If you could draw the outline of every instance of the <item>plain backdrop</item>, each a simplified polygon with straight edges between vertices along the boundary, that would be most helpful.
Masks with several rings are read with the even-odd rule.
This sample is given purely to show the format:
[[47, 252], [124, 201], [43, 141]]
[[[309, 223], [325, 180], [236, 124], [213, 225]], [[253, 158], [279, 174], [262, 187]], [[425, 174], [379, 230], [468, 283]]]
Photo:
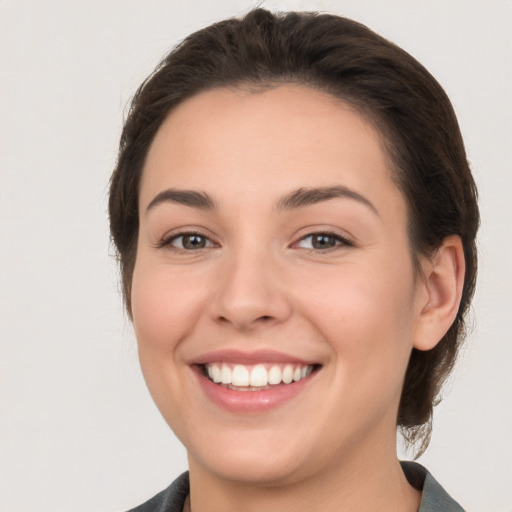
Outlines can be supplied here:
[[[165, 487], [186, 468], [185, 451], [162, 420], [147, 391], [140, 373], [131, 325], [123, 313], [116, 265], [109, 242], [106, 208], [108, 178], [113, 167], [126, 104], [137, 87], [169, 48], [193, 31], [227, 16], [241, 15], [257, 3], [250, 0], [183, 1], [131, 0], [38, 1], [0, 0], [0, 512], [121, 512], [143, 501]], [[506, 0], [302, 1], [260, 1], [271, 9], [321, 10], [353, 17], [402, 46], [420, 60], [443, 84], [457, 111], [481, 197], [482, 226], [479, 238], [481, 265], [473, 315], [473, 329], [434, 420], [434, 436], [427, 452], [420, 460], [468, 511], [512, 512], [512, 398], [512, 3]]]

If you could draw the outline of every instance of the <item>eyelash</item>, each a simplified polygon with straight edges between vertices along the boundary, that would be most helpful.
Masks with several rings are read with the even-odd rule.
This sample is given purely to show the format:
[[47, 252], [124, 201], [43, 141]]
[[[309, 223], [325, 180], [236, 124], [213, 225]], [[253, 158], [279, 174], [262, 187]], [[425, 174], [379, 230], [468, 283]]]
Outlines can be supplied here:
[[[188, 253], [198, 252], [204, 249], [207, 249], [215, 246], [215, 243], [210, 240], [212, 239], [199, 232], [191, 231], [189, 232], [183, 232], [175, 234], [165, 238], [157, 244], [157, 248], [163, 248], [167, 247], [177, 252], [182, 253]], [[184, 240], [188, 237], [197, 237], [203, 240], [205, 245], [203, 247], [191, 248], [187, 248], [183, 246]], [[175, 242], [180, 239], [183, 241], [181, 243], [182, 247], [173, 246], [173, 242]]]
[[345, 237], [333, 232], [325, 231], [319, 231], [317, 232], [309, 233], [298, 240], [294, 245], [297, 245], [301, 242], [310, 238], [317, 237], [326, 237], [334, 239], [335, 244], [333, 247], [325, 248], [321, 249], [313, 247], [304, 249], [316, 252], [329, 252], [334, 251], [340, 249], [344, 247], [352, 247], [353, 243]]
[[[217, 245], [208, 237], [200, 232], [191, 231], [174, 234], [164, 239], [159, 243], [157, 244], [157, 248], [169, 247], [173, 250], [182, 253], [187, 253], [198, 252], [204, 249], [208, 249]], [[327, 248], [303, 247], [303, 249], [313, 252], [329, 252], [337, 250], [344, 247], [352, 247], [353, 243], [345, 237], [333, 232], [325, 231], [317, 231], [303, 236], [291, 246], [296, 247], [302, 242], [308, 239], [313, 239], [313, 237], [326, 237], [334, 240], [335, 245]], [[174, 242], [182, 238], [182, 245], [185, 238], [195, 236], [203, 240], [205, 245], [203, 247], [193, 248], [178, 247], [173, 245]]]

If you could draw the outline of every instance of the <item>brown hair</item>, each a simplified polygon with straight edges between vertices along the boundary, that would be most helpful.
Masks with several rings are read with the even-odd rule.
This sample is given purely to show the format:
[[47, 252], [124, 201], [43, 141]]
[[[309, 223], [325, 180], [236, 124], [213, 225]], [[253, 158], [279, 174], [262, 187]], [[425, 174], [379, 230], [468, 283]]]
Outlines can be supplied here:
[[111, 178], [109, 208], [111, 234], [119, 255], [125, 301], [129, 314], [131, 309], [130, 289], [135, 262], [138, 233], [138, 191], [146, 155], [155, 135], [165, 118], [175, 106], [199, 92], [216, 87], [261, 87], [282, 83], [297, 83], [325, 91], [351, 104], [377, 127], [383, 138], [395, 169], [393, 179], [407, 200], [409, 212], [409, 239], [415, 264], [419, 255], [432, 255], [448, 235], [460, 235], [463, 245], [466, 269], [461, 303], [454, 323], [434, 349], [427, 351], [413, 349], [406, 373], [397, 421], [407, 442], [421, 441], [420, 453], [426, 448], [430, 437], [432, 413], [442, 385], [452, 368], [465, 334], [465, 314], [474, 292], [477, 264], [475, 241], [479, 220], [476, 188], [468, 164], [457, 120], [450, 102], [442, 88], [423, 66], [406, 52], [359, 23], [334, 15], [294, 12], [274, 14], [262, 9], [255, 9], [242, 18], [225, 20], [192, 34], [170, 52], [136, 92], [122, 133], [117, 165]]

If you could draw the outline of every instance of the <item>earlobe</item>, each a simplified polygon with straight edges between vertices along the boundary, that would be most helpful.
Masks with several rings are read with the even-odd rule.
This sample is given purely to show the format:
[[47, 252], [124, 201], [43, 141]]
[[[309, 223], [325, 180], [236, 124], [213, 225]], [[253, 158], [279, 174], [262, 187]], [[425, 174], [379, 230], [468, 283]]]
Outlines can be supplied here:
[[424, 351], [434, 348], [446, 333], [456, 318], [461, 298], [465, 272], [465, 265], [464, 254], [461, 240], [459, 236], [453, 235], [446, 238], [440, 247], [435, 253], [423, 266], [424, 275], [422, 285], [426, 293], [422, 294], [422, 301], [419, 305], [418, 325], [414, 342], [414, 348]]

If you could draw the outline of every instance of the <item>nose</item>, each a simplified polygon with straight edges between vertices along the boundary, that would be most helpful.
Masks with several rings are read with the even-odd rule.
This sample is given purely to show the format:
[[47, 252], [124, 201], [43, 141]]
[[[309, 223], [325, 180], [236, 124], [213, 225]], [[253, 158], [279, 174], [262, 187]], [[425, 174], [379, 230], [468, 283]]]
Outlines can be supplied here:
[[241, 254], [226, 261], [219, 277], [219, 287], [213, 301], [211, 311], [214, 321], [230, 325], [239, 331], [246, 332], [254, 330], [265, 325], [269, 326], [281, 323], [287, 320], [293, 310], [278, 265], [266, 254]]

